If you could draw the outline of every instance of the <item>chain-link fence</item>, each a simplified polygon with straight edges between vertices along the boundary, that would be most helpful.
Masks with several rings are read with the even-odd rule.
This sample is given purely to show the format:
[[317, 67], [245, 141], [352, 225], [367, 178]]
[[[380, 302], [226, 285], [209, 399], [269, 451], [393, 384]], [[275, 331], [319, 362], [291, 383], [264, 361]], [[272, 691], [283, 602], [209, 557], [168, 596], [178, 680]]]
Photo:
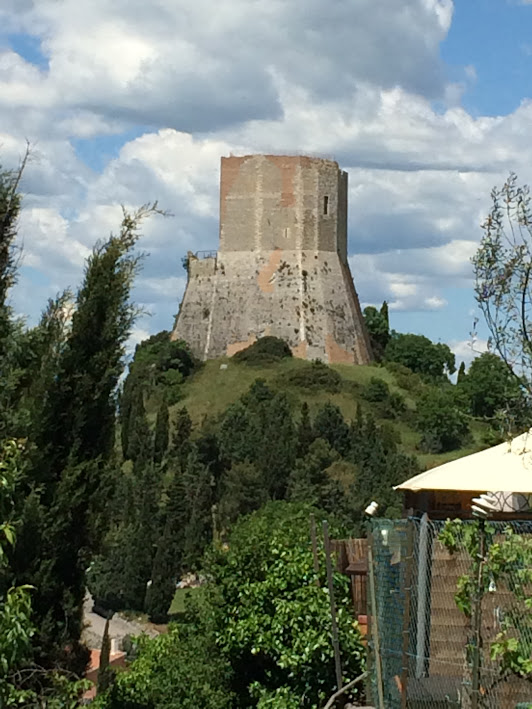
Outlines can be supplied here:
[[370, 690], [375, 708], [384, 709], [435, 709], [457, 707], [472, 709], [511, 709], [532, 706], [532, 670], [527, 681], [527, 660], [532, 661], [532, 596], [530, 563], [532, 544], [532, 522], [490, 522], [485, 524], [469, 520], [453, 529], [440, 522], [431, 522], [425, 515], [422, 519], [373, 520], [368, 541], [368, 614], [370, 618]]

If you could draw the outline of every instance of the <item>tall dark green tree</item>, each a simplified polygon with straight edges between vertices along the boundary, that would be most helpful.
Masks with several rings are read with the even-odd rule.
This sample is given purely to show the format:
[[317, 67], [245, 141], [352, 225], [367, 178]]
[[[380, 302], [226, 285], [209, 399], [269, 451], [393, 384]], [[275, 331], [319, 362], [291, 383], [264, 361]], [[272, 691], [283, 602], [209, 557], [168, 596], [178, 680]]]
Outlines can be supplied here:
[[145, 608], [151, 620], [155, 622], [166, 622], [170, 606], [175, 592], [176, 584], [184, 569], [184, 549], [185, 533], [188, 517], [186, 493], [182, 473], [175, 474], [168, 491], [168, 497], [164, 512], [164, 526], [163, 531], [158, 540], [151, 573], [151, 583], [147, 591]]
[[198, 460], [197, 451], [193, 448], [189, 455], [184, 473], [183, 479], [188, 511], [188, 517], [184, 533], [183, 553], [184, 565], [190, 569], [198, 569], [205, 548], [213, 541], [213, 506], [215, 502], [213, 477], [209, 467], [204, 465]]
[[458, 371], [457, 378], [457, 383], [460, 384], [466, 379], [466, 370], [465, 363], [463, 360], [460, 364]]
[[314, 421], [314, 431], [316, 436], [322, 438], [341, 455], [346, 455], [350, 446], [350, 437], [349, 426], [346, 422], [338, 406], [328, 403], [319, 408]]
[[177, 412], [174, 424], [169, 451], [169, 457], [182, 469], [186, 463], [186, 461], [191, 450], [191, 444], [190, 440], [193, 426], [191, 418], [186, 407], [181, 407]]
[[34, 448], [27, 475], [28, 486], [39, 488], [44, 530], [39, 558], [17, 558], [18, 578], [35, 584], [34, 611], [39, 659], [42, 664], [60, 664], [81, 671], [87, 659], [80, 642], [83, 598], [85, 591], [85, 571], [96, 543], [92, 521], [96, 505], [104, 505], [100, 493], [108, 462], [112, 459], [115, 436], [116, 392], [123, 365], [124, 347], [137, 311], [129, 299], [132, 283], [139, 266], [139, 258], [133, 253], [142, 219], [157, 209], [155, 205], [143, 207], [132, 215], [125, 212], [119, 234], [96, 246], [86, 265], [84, 280], [77, 294], [71, 329], [60, 355], [56, 372], [34, 425]]
[[306, 455], [310, 446], [315, 438], [311, 420], [309, 408], [307, 402], [304, 402], [301, 407], [301, 416], [297, 428], [297, 451], [298, 457], [302, 457]]
[[374, 355], [379, 362], [382, 359], [385, 349], [390, 339], [390, 335], [387, 304], [385, 301], [380, 311], [371, 305], [365, 308], [363, 313], [366, 326], [370, 339]]
[[154, 435], [153, 452], [153, 458], [155, 463], [161, 463], [165, 455], [168, 448], [169, 436], [169, 417], [168, 406], [163, 398], [157, 412]]

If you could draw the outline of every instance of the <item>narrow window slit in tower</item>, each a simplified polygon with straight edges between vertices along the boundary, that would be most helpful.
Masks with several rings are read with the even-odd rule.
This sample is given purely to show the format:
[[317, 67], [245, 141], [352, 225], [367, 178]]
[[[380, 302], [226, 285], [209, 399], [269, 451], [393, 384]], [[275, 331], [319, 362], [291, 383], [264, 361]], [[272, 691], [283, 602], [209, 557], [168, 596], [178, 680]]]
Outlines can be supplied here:
[[329, 199], [328, 195], [324, 196], [323, 205], [323, 213], [324, 215], [328, 215]]

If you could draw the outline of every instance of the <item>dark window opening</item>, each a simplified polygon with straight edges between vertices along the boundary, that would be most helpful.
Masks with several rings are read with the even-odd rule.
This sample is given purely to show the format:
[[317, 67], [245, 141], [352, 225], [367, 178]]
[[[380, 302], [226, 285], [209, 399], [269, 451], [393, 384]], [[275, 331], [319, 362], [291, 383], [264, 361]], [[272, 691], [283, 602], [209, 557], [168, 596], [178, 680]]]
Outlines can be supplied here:
[[323, 213], [324, 215], [328, 215], [329, 202], [329, 198], [328, 196], [324, 196], [323, 207]]

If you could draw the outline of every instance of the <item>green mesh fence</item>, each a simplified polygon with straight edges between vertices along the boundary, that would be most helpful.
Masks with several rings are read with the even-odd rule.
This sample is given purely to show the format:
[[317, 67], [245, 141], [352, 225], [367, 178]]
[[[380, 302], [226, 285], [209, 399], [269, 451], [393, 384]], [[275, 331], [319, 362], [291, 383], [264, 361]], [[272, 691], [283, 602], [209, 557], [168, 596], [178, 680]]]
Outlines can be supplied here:
[[[431, 522], [426, 517], [422, 519], [398, 520], [373, 520], [368, 534], [375, 592], [373, 600], [368, 594], [368, 613], [370, 617], [370, 689], [375, 707], [379, 707], [378, 666], [380, 661], [382, 698], [386, 709], [433, 709], [457, 707], [487, 709], [511, 709], [532, 706], [532, 671], [527, 679], [521, 677], [500, 658], [491, 659], [493, 646], [501, 632], [519, 640], [519, 647], [532, 661], [532, 628], [525, 598], [532, 598], [532, 589], [522, 585], [526, 575], [517, 555], [514, 565], [505, 564], [505, 573], [495, 580], [490, 577], [489, 565], [482, 562], [479, 578], [479, 551], [472, 556], [466, 539], [468, 534], [478, 535], [478, 522], [467, 522], [452, 552], [440, 540], [443, 522]], [[493, 550], [513, 532], [532, 545], [532, 522], [488, 522], [485, 534], [486, 548]], [[468, 577], [473, 585], [470, 598], [480, 597], [480, 613], [477, 636], [472, 618], [457, 606], [455, 597], [461, 577]], [[478, 656], [478, 689], [473, 680], [476, 638], [480, 637]]]

